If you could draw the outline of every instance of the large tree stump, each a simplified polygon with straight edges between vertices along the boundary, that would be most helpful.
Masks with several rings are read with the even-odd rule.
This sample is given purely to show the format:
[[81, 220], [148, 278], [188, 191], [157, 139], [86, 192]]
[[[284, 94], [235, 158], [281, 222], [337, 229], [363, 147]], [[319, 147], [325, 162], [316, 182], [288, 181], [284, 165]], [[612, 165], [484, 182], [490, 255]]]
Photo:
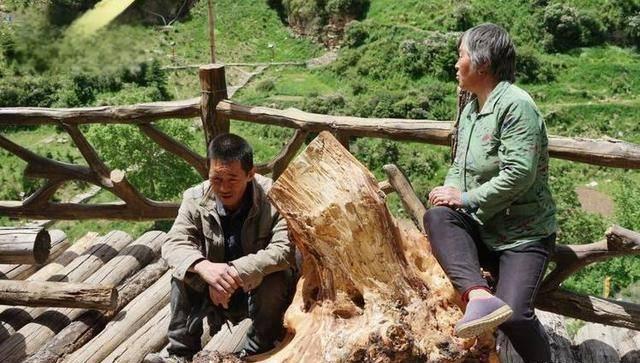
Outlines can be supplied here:
[[398, 225], [386, 206], [384, 197], [373, 175], [327, 132], [322, 132], [286, 170], [274, 185], [269, 195], [272, 201], [288, 222], [292, 239], [303, 254], [303, 273], [293, 302], [284, 317], [288, 336], [278, 348], [254, 359], [275, 362], [458, 362], [470, 358], [488, 359], [494, 341], [475, 344], [476, 340], [464, 340], [453, 336], [454, 323], [461, 317], [461, 311], [455, 303], [456, 296], [453, 287], [430, 252], [427, 239], [412, 225]]

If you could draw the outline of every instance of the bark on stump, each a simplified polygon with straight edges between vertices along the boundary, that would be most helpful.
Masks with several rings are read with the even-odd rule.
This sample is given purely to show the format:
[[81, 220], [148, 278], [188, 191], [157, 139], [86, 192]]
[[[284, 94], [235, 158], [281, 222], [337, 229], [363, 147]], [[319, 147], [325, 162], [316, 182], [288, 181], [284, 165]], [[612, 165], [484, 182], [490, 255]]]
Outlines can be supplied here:
[[284, 316], [288, 336], [278, 348], [251, 360], [277, 362], [459, 362], [470, 359], [488, 360], [494, 348], [493, 341], [464, 340], [453, 336], [453, 326], [461, 316], [461, 311], [455, 303], [456, 295], [451, 284], [429, 250], [428, 240], [412, 225], [399, 225], [390, 213], [374, 176], [361, 164], [328, 132], [322, 132], [289, 167], [272, 187], [269, 197], [289, 224], [290, 236], [303, 254], [303, 273], [292, 304]]

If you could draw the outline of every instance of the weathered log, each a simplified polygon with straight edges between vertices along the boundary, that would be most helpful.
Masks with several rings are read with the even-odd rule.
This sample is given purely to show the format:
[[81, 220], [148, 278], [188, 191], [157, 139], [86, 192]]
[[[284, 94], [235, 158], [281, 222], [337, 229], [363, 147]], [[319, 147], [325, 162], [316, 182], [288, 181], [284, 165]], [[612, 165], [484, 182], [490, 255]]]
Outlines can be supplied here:
[[64, 362], [76, 362], [80, 363], [101, 362], [112, 352], [126, 339], [135, 331], [141, 327], [159, 311], [169, 303], [171, 271], [167, 271], [157, 282], [137, 297], [129, 304], [109, 322], [103, 331], [82, 347], [65, 359]]
[[[64, 355], [69, 354], [85, 344], [100, 332], [111, 318], [136, 297], [154, 283], [167, 271], [168, 267], [165, 261], [161, 259], [154, 263], [146, 266], [141, 270], [118, 287], [119, 294], [116, 309], [104, 313], [96, 310], [91, 310], [84, 313], [78, 318], [62, 330], [43, 347], [31, 357], [24, 361], [24, 363], [54, 363], [61, 359]], [[162, 332], [166, 336], [166, 330]]]
[[476, 340], [464, 340], [453, 336], [453, 325], [461, 316], [460, 309], [456, 306], [454, 289], [429, 251], [427, 239], [413, 225], [398, 226], [385, 205], [384, 196], [372, 174], [361, 164], [329, 133], [323, 132], [290, 165], [272, 187], [269, 197], [289, 224], [290, 234], [303, 256], [303, 274], [293, 301], [285, 316], [288, 338], [275, 350], [255, 359], [274, 362], [295, 361], [383, 361], [388, 362], [429, 361], [452, 362], [488, 354], [494, 347], [484, 342], [473, 347]]
[[[19, 264], [11, 264], [9, 265], [0, 265], [0, 279], [18, 280], [22, 280], [26, 279], [38, 270], [43, 265]], [[58, 258], [70, 245], [65, 233], [60, 230], [51, 230], [49, 232], [51, 240], [51, 249], [48, 257], [44, 264], [46, 264], [57, 260]]]
[[396, 165], [388, 164], [382, 167], [387, 174], [389, 182], [400, 196], [400, 199], [405, 209], [409, 214], [418, 228], [423, 232], [425, 231], [422, 220], [425, 213], [426, 213], [426, 209], [415, 193], [411, 185], [402, 172]]
[[145, 207], [140, 209], [121, 203], [89, 204], [61, 203], [49, 203], [45, 206], [41, 208], [32, 208], [23, 206], [20, 202], [5, 202], [0, 202], [0, 214], [5, 215], [9, 215], [22, 218], [37, 219], [74, 220], [95, 219], [141, 220], [160, 219], [174, 219], [178, 211], [179, 205], [176, 203], [153, 202], [153, 206]]
[[640, 254], [640, 233], [636, 232], [614, 225], [607, 230], [605, 234], [606, 238], [605, 240], [589, 244], [579, 245], [557, 245], [553, 258], [556, 263], [554, 270], [547, 275], [541, 287], [542, 292], [550, 291], [558, 288], [563, 281], [582, 268], [592, 263], [609, 259], [614, 257]]
[[[83, 255], [78, 257], [49, 280], [54, 281], [81, 282], [116, 285], [139, 266], [134, 251], [148, 254], [146, 247], [123, 250], [133, 239], [127, 234], [120, 231], [112, 231], [99, 240]], [[73, 319], [86, 310], [80, 309], [58, 308], [53, 309], [39, 308], [24, 308], [24, 313], [29, 314], [33, 321], [27, 324], [0, 344], [0, 354], [5, 362], [19, 362], [32, 354]], [[117, 268], [121, 261], [126, 266], [131, 266], [131, 270]], [[119, 258], [114, 258], [117, 254]]]
[[281, 110], [265, 107], [255, 107], [241, 105], [227, 99], [218, 103], [217, 111], [233, 119], [247, 121], [255, 123], [294, 128], [312, 132], [329, 131], [344, 131], [353, 136], [362, 137], [376, 137], [397, 140], [418, 141], [442, 145], [448, 145], [448, 138], [451, 128], [451, 122], [444, 121], [422, 120], [391, 119], [387, 118], [381, 119], [344, 116], [337, 116], [309, 113], [292, 108]]
[[96, 232], [89, 232], [76, 241], [57, 258], [52, 262], [45, 265], [27, 279], [30, 281], [45, 281], [50, 279], [65, 267], [75, 260], [76, 258], [85, 254], [93, 245], [97, 245], [99, 236]]
[[536, 307], [543, 310], [587, 321], [622, 327], [636, 330], [640, 330], [640, 304], [636, 304], [574, 293], [570, 291], [561, 289], [551, 291], [539, 294], [536, 300]]
[[[94, 241], [98, 243], [96, 240], [98, 236], [96, 233], [86, 233], [88, 234], [81, 238], [64, 252], [60, 257], [53, 262], [46, 265], [31, 276], [26, 280], [33, 281], [45, 281], [52, 278], [66, 266], [74, 260], [85, 253], [92, 246]], [[13, 334], [20, 328], [33, 320], [33, 316], [34, 310], [30, 308], [19, 308], [8, 306], [2, 306], [0, 309], [0, 342], [4, 341], [9, 336]]]
[[168, 341], [167, 333], [171, 316], [170, 306], [167, 304], [150, 319], [146, 323], [111, 352], [102, 362], [120, 362], [124, 363], [137, 362], [141, 362], [147, 354], [160, 350]]
[[217, 332], [212, 332], [213, 335], [208, 343], [202, 345], [204, 350], [207, 350], [211, 352], [215, 351], [221, 353], [233, 353], [239, 351], [243, 347], [246, 340], [246, 334], [252, 324], [251, 319], [247, 318], [232, 326], [226, 324]]
[[41, 264], [45, 262], [49, 256], [51, 245], [51, 239], [48, 231], [43, 228], [24, 228], [0, 227], [0, 263], [19, 264]]
[[577, 354], [580, 358], [580, 363], [619, 363], [621, 359], [615, 349], [606, 343], [599, 340], [594, 340], [592, 339], [584, 341], [577, 346]]
[[[415, 141], [439, 145], [449, 145], [452, 123], [448, 121], [393, 119], [386, 118], [380, 119], [343, 116], [334, 116], [304, 112], [293, 108], [282, 110], [264, 107], [255, 107], [240, 105], [228, 100], [218, 103], [217, 111], [233, 119], [300, 129], [313, 132], [328, 131], [345, 131], [354, 136], [385, 138], [394, 140]], [[549, 152], [552, 157], [597, 165], [622, 168], [636, 169], [640, 168], [640, 145], [633, 144], [618, 140], [605, 139], [599, 140], [549, 136]]]
[[200, 116], [200, 98], [189, 99], [177, 101], [148, 103], [124, 106], [109, 106], [78, 108], [42, 108], [32, 107], [0, 108], [0, 125], [26, 125], [57, 124], [61, 122], [72, 124], [107, 123], [124, 123], [129, 124], [146, 123], [156, 120], [174, 118], [191, 118]]
[[111, 309], [115, 307], [117, 299], [117, 291], [114, 286], [79, 283], [52, 282], [32, 281], [20, 281], [0, 280], [0, 304], [19, 306], [46, 307], [63, 307], [84, 308]]

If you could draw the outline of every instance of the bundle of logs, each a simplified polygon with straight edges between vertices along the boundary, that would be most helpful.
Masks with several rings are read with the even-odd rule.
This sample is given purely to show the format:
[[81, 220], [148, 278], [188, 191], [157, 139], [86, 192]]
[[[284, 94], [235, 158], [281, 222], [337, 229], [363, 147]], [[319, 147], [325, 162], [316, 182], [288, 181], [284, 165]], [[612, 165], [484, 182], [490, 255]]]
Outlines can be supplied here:
[[[454, 336], [453, 326], [462, 313], [456, 293], [432, 255], [420, 223], [395, 220], [386, 205], [386, 193], [398, 192], [408, 214], [419, 222], [425, 209], [400, 171], [391, 165], [386, 167], [388, 181], [380, 182], [329, 133], [323, 132], [283, 171], [268, 196], [288, 222], [292, 239], [303, 255], [303, 270], [293, 301], [285, 316], [286, 337], [272, 351], [253, 357], [252, 361], [277, 362], [443, 362], [488, 361], [517, 362], [504, 339], [488, 334], [478, 339], [461, 339]], [[90, 234], [70, 245], [65, 241], [57, 251], [53, 231], [50, 252], [44, 266], [25, 263], [1, 266], [0, 283], [28, 283], [23, 295], [0, 285], [0, 293], [7, 293], [0, 308], [0, 357], [3, 362], [140, 362], [146, 354], [166, 348], [170, 313], [169, 300], [171, 273], [158, 255], [166, 234], [162, 232], [148, 232], [135, 241], [126, 233], [114, 231], [102, 236]], [[537, 305], [541, 309], [594, 322], [640, 330], [640, 310], [638, 305], [572, 293], [558, 288], [564, 279], [587, 264], [615, 256], [637, 254], [640, 249], [640, 234], [613, 226], [603, 241], [579, 246], [559, 246], [555, 255], [556, 267], [547, 277]], [[556, 361], [566, 362], [630, 362], [634, 360], [608, 360], [601, 357], [602, 349], [573, 349], [563, 329], [556, 326], [550, 335]], [[117, 291], [102, 306], [90, 305], [86, 293], [54, 298], [46, 292], [48, 283], [63, 286], [68, 293], [74, 287], [109, 287]], [[239, 345], [204, 335], [205, 349], [196, 359], [208, 362], [235, 361], [235, 357], [209, 352], [214, 349], [231, 351]], [[562, 317], [552, 314], [544, 314], [546, 323]], [[496, 353], [496, 340], [502, 348]]]
[[0, 231], [0, 254], [1, 272], [6, 280], [0, 280], [0, 304], [36, 307], [76, 307], [109, 309], [113, 307], [117, 299], [117, 290], [112, 286], [67, 282], [59, 280], [46, 281], [28, 280], [14, 280], [20, 277], [28, 276], [48, 261], [54, 260], [70, 246], [63, 232], [54, 230], [54, 239], [52, 240], [50, 233], [42, 227], [20, 228], [2, 227]]

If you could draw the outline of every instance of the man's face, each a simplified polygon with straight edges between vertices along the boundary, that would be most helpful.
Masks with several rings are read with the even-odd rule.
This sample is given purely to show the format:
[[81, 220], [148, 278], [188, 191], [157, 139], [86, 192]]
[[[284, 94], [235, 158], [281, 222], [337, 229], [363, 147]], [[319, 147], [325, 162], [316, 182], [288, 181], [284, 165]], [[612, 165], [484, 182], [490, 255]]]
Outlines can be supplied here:
[[210, 164], [209, 179], [217, 199], [221, 201], [224, 207], [229, 211], [237, 210], [240, 206], [248, 184], [252, 179], [255, 173], [255, 167], [248, 172], [244, 171], [239, 160], [225, 162], [213, 159]]

